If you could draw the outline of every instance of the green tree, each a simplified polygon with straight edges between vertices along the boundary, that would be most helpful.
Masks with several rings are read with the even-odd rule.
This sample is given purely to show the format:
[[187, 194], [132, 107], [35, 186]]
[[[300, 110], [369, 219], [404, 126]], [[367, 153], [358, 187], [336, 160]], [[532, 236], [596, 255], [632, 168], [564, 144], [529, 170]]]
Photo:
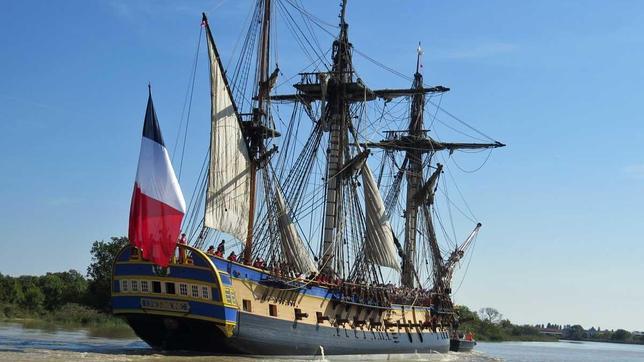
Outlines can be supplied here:
[[64, 304], [71, 303], [76, 303], [81, 304], [86, 303], [87, 299], [86, 296], [88, 283], [81, 273], [73, 269], [65, 272], [54, 273], [63, 280], [64, 286], [62, 297]]
[[456, 305], [456, 311], [458, 318], [461, 323], [466, 322], [474, 321], [478, 321], [479, 319], [476, 313], [472, 311], [467, 307], [462, 305], [458, 305], [457, 307]]
[[17, 304], [21, 301], [23, 297], [22, 290], [21, 286], [17, 279], [10, 276], [4, 276], [0, 273], [0, 302], [8, 304]]
[[50, 311], [58, 308], [63, 305], [64, 282], [59, 276], [53, 273], [47, 273], [46, 275], [42, 276], [38, 279], [38, 285], [40, 289], [44, 295], [44, 308]]
[[504, 319], [499, 322], [500, 327], [504, 329], [510, 329], [514, 326], [513, 325], [509, 319]]
[[88, 301], [90, 305], [100, 310], [106, 311], [110, 311], [110, 301], [112, 265], [117, 253], [123, 247], [129, 244], [128, 237], [111, 237], [111, 241], [97, 241], [93, 242], [91, 250], [92, 260], [87, 270], [87, 274], [89, 278], [88, 289]]
[[611, 338], [612, 340], [621, 341], [625, 341], [630, 339], [632, 335], [631, 334], [631, 333], [627, 331], [622, 329], [619, 329], [612, 333]]
[[18, 302], [19, 305], [24, 308], [31, 311], [37, 312], [41, 310], [45, 301], [45, 297], [38, 285], [38, 277], [30, 276], [22, 276], [18, 278], [18, 279], [22, 292], [22, 297]]
[[478, 313], [481, 319], [486, 321], [490, 323], [496, 323], [502, 320], [502, 314], [498, 312], [499, 311], [495, 309], [490, 307], [484, 307], [486, 308], [481, 308]]
[[578, 340], [580, 340], [584, 338], [584, 334], [585, 334], [584, 328], [580, 325], [575, 325], [571, 326], [567, 333], [567, 337], [571, 339]]

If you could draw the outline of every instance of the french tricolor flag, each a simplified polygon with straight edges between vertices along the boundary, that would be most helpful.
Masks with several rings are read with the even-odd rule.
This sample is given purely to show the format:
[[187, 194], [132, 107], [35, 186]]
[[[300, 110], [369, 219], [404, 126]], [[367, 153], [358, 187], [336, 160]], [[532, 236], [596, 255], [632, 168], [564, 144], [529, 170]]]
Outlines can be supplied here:
[[145, 118], [137, 172], [131, 204], [129, 224], [129, 238], [131, 244], [142, 250], [142, 257], [160, 266], [167, 266], [173, 256], [183, 217], [186, 209], [185, 201], [164, 143], [150, 92], [148, 100]]

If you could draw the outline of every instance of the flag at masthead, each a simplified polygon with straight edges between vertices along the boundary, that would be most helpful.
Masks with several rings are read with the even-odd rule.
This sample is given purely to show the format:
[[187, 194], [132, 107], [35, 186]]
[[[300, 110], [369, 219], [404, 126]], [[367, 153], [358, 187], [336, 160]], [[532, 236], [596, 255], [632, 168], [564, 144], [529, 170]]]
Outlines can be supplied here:
[[185, 201], [163, 140], [150, 92], [148, 100], [144, 124], [137, 172], [131, 204], [129, 223], [129, 237], [131, 244], [141, 249], [143, 258], [149, 260], [161, 266], [167, 266], [174, 252], [182, 221], [186, 209]]

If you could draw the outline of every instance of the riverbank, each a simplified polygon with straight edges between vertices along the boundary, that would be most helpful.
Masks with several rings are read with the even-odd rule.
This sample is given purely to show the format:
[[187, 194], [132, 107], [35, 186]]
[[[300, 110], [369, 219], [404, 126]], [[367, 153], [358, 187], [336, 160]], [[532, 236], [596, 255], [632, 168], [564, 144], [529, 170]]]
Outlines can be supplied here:
[[0, 318], [0, 322], [18, 324], [27, 329], [37, 329], [54, 331], [57, 330], [84, 330], [94, 337], [117, 338], [132, 338], [136, 337], [134, 333], [128, 325], [121, 319], [105, 313], [100, 312], [84, 306], [70, 303], [62, 306], [60, 309], [49, 312], [37, 312], [15, 308], [10, 313], [6, 313], [6, 308], [1, 308]]
[[[490, 314], [487, 318], [483, 318], [465, 306], [457, 306], [456, 309], [459, 321], [458, 329], [463, 332], [472, 332], [476, 340], [487, 342], [506, 342], [510, 341], [531, 342], [558, 342], [558, 337], [541, 334], [537, 328], [527, 325], [516, 325], [507, 319], [502, 319], [500, 313], [492, 308], [488, 308]], [[485, 313], [478, 312], [482, 315]]]

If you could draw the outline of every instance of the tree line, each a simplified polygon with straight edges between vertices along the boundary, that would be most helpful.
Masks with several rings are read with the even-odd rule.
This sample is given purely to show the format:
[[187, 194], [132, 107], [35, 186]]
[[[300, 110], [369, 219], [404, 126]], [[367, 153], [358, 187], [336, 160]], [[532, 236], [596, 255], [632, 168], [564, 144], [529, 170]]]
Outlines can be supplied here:
[[113, 237], [108, 241], [94, 241], [90, 251], [92, 259], [85, 275], [76, 270], [71, 270], [63, 272], [51, 272], [41, 276], [20, 276], [16, 277], [0, 274], [0, 317], [8, 318], [44, 315], [64, 309], [70, 309], [77, 312], [88, 308], [103, 312], [110, 312], [110, 289], [111, 267], [115, 256], [119, 249], [129, 243], [127, 237]]
[[474, 333], [476, 338], [483, 341], [506, 341], [510, 340], [533, 341], [557, 341], [560, 337], [552, 335], [547, 335], [540, 333], [545, 329], [555, 329], [561, 331], [561, 338], [575, 340], [644, 344], [644, 336], [635, 335], [623, 329], [612, 331], [592, 328], [586, 331], [581, 325], [563, 326], [557, 324], [549, 323], [547, 325], [539, 324], [533, 326], [529, 325], [516, 325], [502, 315], [498, 310], [489, 307], [481, 308], [477, 313], [464, 306], [456, 306], [460, 323], [459, 327], [460, 331], [469, 331]]
[[571, 326], [566, 326], [563, 330], [562, 338], [572, 340], [591, 341], [614, 342], [644, 344], [644, 335], [635, 335], [632, 333], [623, 329], [611, 330], [604, 330], [592, 328], [588, 330], [584, 329], [581, 325], [575, 325]]
[[515, 325], [510, 320], [503, 318], [503, 316], [498, 310], [488, 307], [482, 308], [477, 312], [472, 311], [465, 306], [456, 306], [459, 323], [458, 330], [473, 332], [476, 339], [483, 341], [506, 341], [511, 340], [534, 341], [556, 341], [557, 337], [546, 336], [539, 333], [539, 329], [533, 326], [525, 325]]

